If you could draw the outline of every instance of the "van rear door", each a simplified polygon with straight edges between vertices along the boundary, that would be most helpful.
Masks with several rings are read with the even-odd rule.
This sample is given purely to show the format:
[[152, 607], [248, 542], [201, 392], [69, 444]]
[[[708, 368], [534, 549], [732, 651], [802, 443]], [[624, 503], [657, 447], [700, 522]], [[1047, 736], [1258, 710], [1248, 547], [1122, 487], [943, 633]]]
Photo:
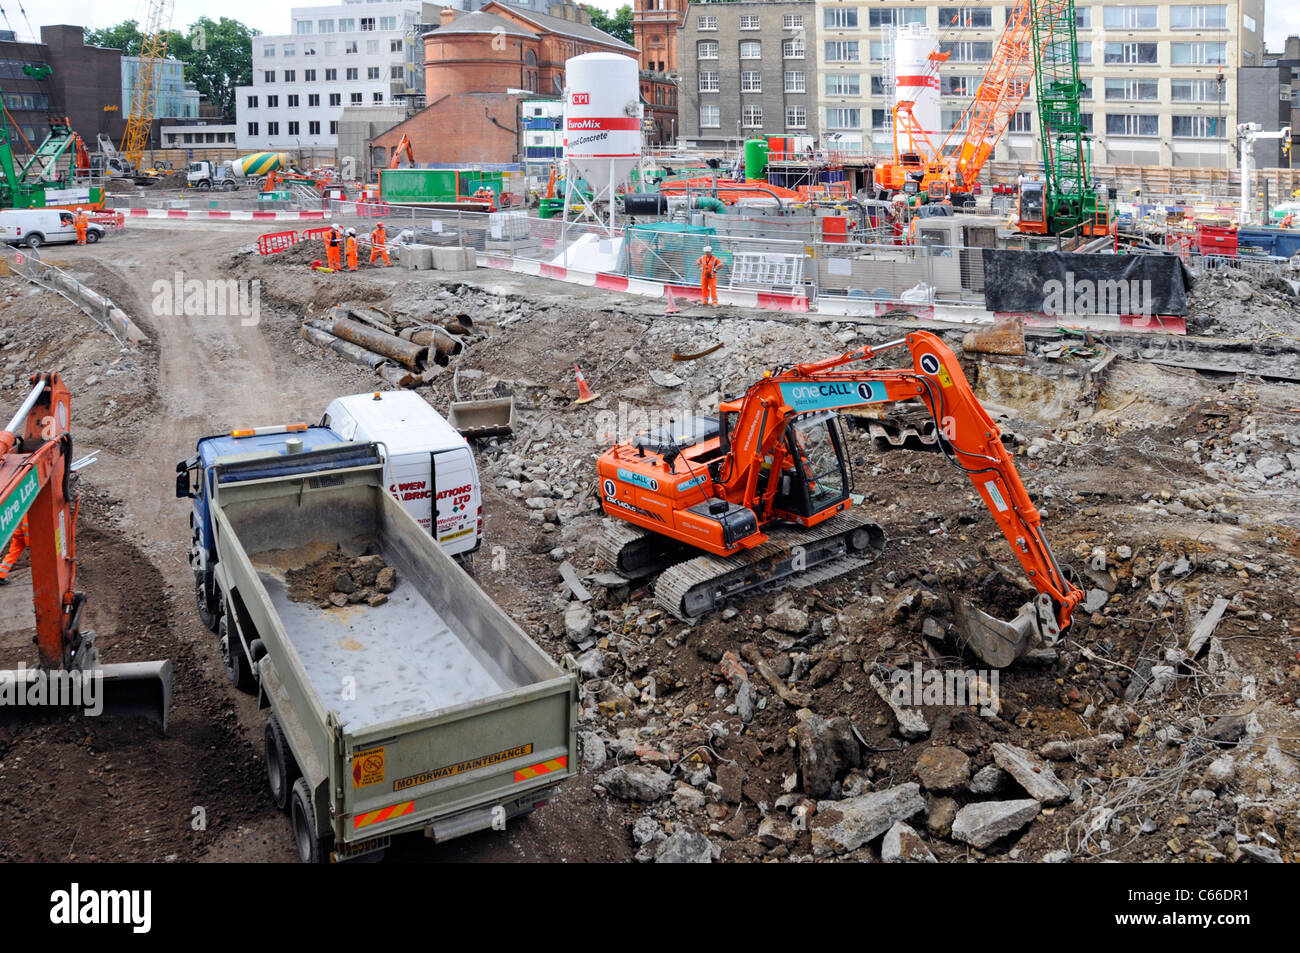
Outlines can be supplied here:
[[480, 538], [481, 498], [476, 466], [469, 448], [464, 446], [431, 453], [434, 474], [437, 538], [450, 555], [471, 552], [477, 548]]
[[432, 533], [432, 505], [433, 489], [430, 478], [431, 459], [428, 453], [406, 453], [393, 455], [386, 461], [385, 476], [389, 491], [418, 522], [426, 532]]

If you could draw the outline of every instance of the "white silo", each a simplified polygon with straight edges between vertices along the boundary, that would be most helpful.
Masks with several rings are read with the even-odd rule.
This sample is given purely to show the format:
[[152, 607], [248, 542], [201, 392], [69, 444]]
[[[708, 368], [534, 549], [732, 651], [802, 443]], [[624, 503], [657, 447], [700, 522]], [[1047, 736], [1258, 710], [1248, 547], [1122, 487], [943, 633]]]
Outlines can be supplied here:
[[894, 37], [894, 61], [897, 102], [912, 102], [912, 113], [918, 124], [936, 144], [941, 140], [939, 91], [940, 83], [937, 63], [931, 59], [931, 54], [937, 51], [937, 44], [933, 36], [925, 26], [920, 24], [908, 24], [898, 27]]
[[[615, 191], [626, 183], [630, 172], [640, 160], [642, 147], [642, 113], [637, 59], [612, 53], [588, 53], [568, 59], [565, 65], [564, 115], [566, 174], [566, 216], [572, 200], [576, 199], [585, 216], [594, 214], [594, 205], [602, 201], [609, 202], [609, 221], [612, 229]], [[576, 190], [579, 176], [585, 180], [593, 194], [589, 200]]]

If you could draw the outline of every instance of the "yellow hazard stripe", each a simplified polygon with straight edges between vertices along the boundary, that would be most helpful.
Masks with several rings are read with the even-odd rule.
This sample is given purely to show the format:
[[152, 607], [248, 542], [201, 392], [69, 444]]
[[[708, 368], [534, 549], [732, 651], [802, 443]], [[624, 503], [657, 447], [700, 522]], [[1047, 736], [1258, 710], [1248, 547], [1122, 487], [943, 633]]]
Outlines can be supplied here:
[[542, 763], [514, 771], [514, 781], [518, 782], [532, 779], [551, 772], [565, 768], [567, 764], [567, 756], [561, 756]]
[[355, 816], [353, 823], [355, 829], [386, 821], [398, 817], [413, 813], [414, 809], [414, 801], [408, 801]]

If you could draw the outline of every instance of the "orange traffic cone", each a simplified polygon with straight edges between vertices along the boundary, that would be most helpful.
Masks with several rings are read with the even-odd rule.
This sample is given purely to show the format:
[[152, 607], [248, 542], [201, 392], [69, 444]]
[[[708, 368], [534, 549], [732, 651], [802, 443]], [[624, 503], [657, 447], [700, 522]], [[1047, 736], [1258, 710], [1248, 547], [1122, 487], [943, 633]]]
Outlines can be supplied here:
[[594, 401], [599, 395], [593, 392], [588, 385], [579, 366], [575, 361], [575, 372], [579, 394], [578, 398], [574, 403], [579, 405]]
[[675, 299], [671, 285], [665, 285], [666, 305], [664, 314], [673, 314], [680, 313], [680, 308], [675, 304]]

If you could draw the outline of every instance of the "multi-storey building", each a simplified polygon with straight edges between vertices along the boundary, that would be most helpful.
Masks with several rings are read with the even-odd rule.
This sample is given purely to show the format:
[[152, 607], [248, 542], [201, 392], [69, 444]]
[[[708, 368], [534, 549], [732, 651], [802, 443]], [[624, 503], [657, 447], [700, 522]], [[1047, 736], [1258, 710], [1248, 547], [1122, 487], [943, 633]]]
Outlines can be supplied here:
[[658, 144], [675, 141], [678, 125], [678, 33], [687, 16], [688, 0], [633, 0], [633, 24], [634, 44], [639, 52], [641, 94], [645, 107], [647, 141]]
[[[1222, 168], [1234, 162], [1238, 68], [1263, 64], [1264, 0], [1233, 0], [1221, 3], [1147, 3], [1129, 0], [1077, 0], [1076, 21], [1081, 79], [1084, 83], [1083, 114], [1093, 133], [1095, 161], [1117, 164]], [[824, 141], [834, 137], [840, 149], [886, 155], [892, 151], [886, 31], [893, 25], [922, 24], [933, 33], [940, 49], [950, 55], [940, 68], [941, 129], [935, 131], [939, 142], [957, 124], [972, 98], [1013, 7], [1010, 3], [982, 4], [935, 0], [856, 2], [852, 0], [815, 0], [821, 47], [816, 87]], [[995, 152], [995, 159], [1042, 160], [1032, 87]]]
[[738, 2], [691, 3], [678, 36], [680, 137], [703, 146], [733, 145], [752, 136], [818, 136], [820, 127], [817, 105], [818, 18], [820, 5], [808, 0], [742, 0]]
[[261, 35], [253, 38], [253, 85], [238, 88], [236, 101], [237, 143], [239, 150], [337, 149], [341, 111], [349, 107], [393, 104], [424, 93], [423, 65], [409, 50], [421, 24], [437, 23], [441, 5], [417, 0], [344, 0], [343, 4], [291, 8], [289, 33], [278, 35]]
[[[197, 120], [199, 116], [200, 94], [194, 85], [186, 82], [183, 75], [184, 63], [174, 57], [168, 56], [155, 64], [153, 78], [157, 88], [154, 119]], [[129, 113], [140, 63], [140, 56], [121, 56], [122, 107], [123, 115]]]

